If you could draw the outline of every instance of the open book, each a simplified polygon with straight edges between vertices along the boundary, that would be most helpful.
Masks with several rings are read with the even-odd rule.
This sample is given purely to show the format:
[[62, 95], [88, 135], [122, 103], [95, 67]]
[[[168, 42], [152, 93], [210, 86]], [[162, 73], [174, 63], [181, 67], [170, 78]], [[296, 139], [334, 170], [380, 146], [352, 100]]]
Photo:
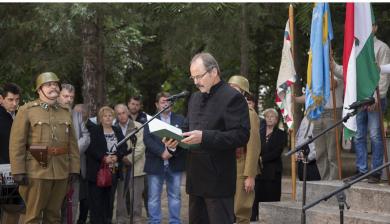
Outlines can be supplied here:
[[[151, 133], [157, 136], [162, 139], [164, 137], [177, 140], [179, 142], [179, 146], [186, 149], [192, 149], [199, 148], [199, 144], [190, 145], [188, 144], [183, 143], [180, 141], [184, 138], [182, 135], [182, 130], [179, 128], [171, 125], [156, 118], [156, 119], [152, 120], [148, 125], [149, 125], [150, 134]], [[149, 121], [152, 117], [148, 115], [147, 114], [147, 118]]]

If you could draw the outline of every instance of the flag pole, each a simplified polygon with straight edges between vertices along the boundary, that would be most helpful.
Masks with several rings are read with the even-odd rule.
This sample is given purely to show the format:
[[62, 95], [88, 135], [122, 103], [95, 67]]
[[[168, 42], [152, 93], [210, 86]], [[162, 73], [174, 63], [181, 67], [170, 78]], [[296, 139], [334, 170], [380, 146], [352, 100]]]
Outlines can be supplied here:
[[[379, 88], [377, 86], [376, 90], [376, 94], [378, 102], [377, 104], [377, 108], [380, 116], [380, 121], [379, 119], [381, 131], [382, 137], [383, 146], [384, 154], [384, 159], [386, 164], [388, 162], [388, 158], [387, 147], [385, 131], [384, 130], [383, 117], [380, 94], [379, 92]], [[386, 168], [386, 172], [388, 180], [388, 184], [390, 185], [390, 173], [388, 165]]]
[[[337, 127], [335, 127], [335, 133], [336, 153], [336, 157], [338, 165], [338, 177], [341, 181], [342, 177], [342, 168], [341, 151], [339, 137], [339, 128]], [[336, 90], [335, 82], [334, 73], [333, 69], [330, 69], [331, 73], [331, 91], [332, 95], [333, 111], [333, 120], [335, 124], [338, 120], [337, 114], [336, 105], [335, 88]], [[329, 44], [329, 54], [332, 55], [332, 51], [331, 42]], [[332, 63], [330, 60], [329, 63]], [[332, 65], [329, 66], [332, 68]], [[335, 149], [331, 149], [329, 150], [333, 150]]]
[[[293, 62], [295, 58], [294, 53], [294, 9], [291, 3], [289, 6], [289, 24], [290, 32], [291, 50], [293, 60]], [[296, 159], [295, 154], [292, 154], [290, 158], [291, 158], [291, 170], [292, 190], [292, 200], [296, 200]], [[296, 133], [295, 128], [296, 124], [294, 122], [293, 127], [293, 128], [289, 130], [291, 145], [290, 145], [292, 149], [295, 148], [295, 139]], [[295, 97], [292, 97], [292, 106], [291, 110], [293, 114], [293, 119], [295, 118], [294, 114], [295, 106]], [[291, 89], [292, 93], [292, 96], [295, 96], [294, 87], [294, 83]], [[295, 62], [294, 65], [295, 67]]]

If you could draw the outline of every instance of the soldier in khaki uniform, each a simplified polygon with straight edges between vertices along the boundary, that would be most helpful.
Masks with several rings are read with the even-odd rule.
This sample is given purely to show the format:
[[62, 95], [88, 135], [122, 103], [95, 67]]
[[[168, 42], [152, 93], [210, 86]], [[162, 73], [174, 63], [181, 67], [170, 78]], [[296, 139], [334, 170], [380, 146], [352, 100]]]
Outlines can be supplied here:
[[[246, 147], [236, 149], [236, 162], [237, 168], [236, 191], [234, 201], [234, 210], [236, 218], [236, 223], [244, 224], [249, 224], [252, 211], [252, 207], [255, 196], [254, 188], [256, 175], [260, 173], [259, 158], [261, 149], [259, 129], [259, 119], [257, 114], [253, 108], [249, 108], [250, 126], [251, 124], [250, 133], [250, 137]], [[249, 94], [249, 82], [245, 77], [236, 75], [231, 77], [228, 82], [232, 87], [236, 89], [244, 95]]]
[[39, 75], [36, 80], [36, 89], [39, 95], [39, 99], [28, 103], [21, 107], [15, 118], [11, 131], [10, 142], [10, 155], [11, 169], [15, 182], [19, 184], [19, 191], [21, 196], [24, 200], [26, 205], [25, 223], [42, 223], [47, 224], [56, 223], [60, 223], [60, 209], [67, 190], [68, 182], [78, 177], [80, 169], [80, 163], [79, 152], [70, 113], [68, 109], [59, 105], [56, 100], [59, 95], [59, 78], [53, 73], [47, 72]]

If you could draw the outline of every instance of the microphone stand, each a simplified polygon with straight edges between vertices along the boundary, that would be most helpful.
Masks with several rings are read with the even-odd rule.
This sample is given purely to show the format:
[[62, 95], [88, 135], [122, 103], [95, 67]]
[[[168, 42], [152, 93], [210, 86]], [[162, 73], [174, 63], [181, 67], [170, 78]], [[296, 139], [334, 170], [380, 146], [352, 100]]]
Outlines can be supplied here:
[[340, 216], [340, 223], [342, 224], [344, 221], [344, 212], [343, 214], [344, 207], [344, 203], [347, 207], [348, 210], [350, 206], [345, 202], [346, 195], [345, 197], [345, 195], [344, 190], [349, 188], [354, 184], [366, 178], [374, 173], [375, 173], [389, 166], [390, 166], [390, 162], [388, 162], [374, 169], [355, 179], [345, 183], [340, 187], [322, 197], [315, 201], [307, 205], [303, 206], [302, 210], [307, 210], [316, 205], [322, 201], [326, 201], [333, 196], [336, 195], [339, 202]]
[[[131, 185], [132, 187], [130, 191], [130, 223], [133, 223], [134, 213], [134, 182], [135, 178], [134, 173], [135, 155], [135, 151], [137, 140], [137, 138], [134, 134], [131, 138], [130, 136], [130, 140], [132, 144], [132, 152], [131, 165], [132, 163], [130, 177], [129, 179], [131, 180]], [[124, 190], [124, 197], [125, 197], [128, 187], [128, 182], [126, 179]], [[126, 185], [127, 183], [127, 187]]]
[[335, 123], [331, 126], [325, 129], [314, 137], [310, 137], [303, 143], [295, 148], [295, 149], [288, 152], [283, 155], [288, 156], [290, 156], [295, 153], [301, 151], [302, 151], [304, 157], [303, 160], [303, 172], [302, 203], [301, 224], [305, 224], [306, 222], [306, 209], [304, 209], [304, 208], [306, 204], [306, 191], [307, 179], [306, 181], [308, 157], [310, 151], [308, 145], [313, 142], [318, 138], [323, 135], [330, 130], [334, 128], [340, 124], [347, 121], [349, 118], [357, 114], [358, 111], [357, 108], [350, 108], [353, 110], [350, 112], [344, 117], [340, 120]]
[[[122, 140], [113, 146], [118, 147], [124, 144], [130, 139], [134, 137], [139, 131], [143, 130], [146, 125], [147, 125], [158, 116], [169, 108], [172, 107], [175, 102], [178, 98], [174, 98], [170, 100], [168, 105], [166, 106], [160, 111], [153, 116], [138, 128], [136, 128], [131, 132]], [[133, 202], [134, 198], [134, 151], [136, 150], [132, 150], [133, 154], [132, 155], [131, 175], [132, 183], [132, 190], [131, 194], [132, 198], [131, 199]], [[130, 209], [131, 218], [130, 219], [130, 224], [133, 224], [134, 207], [133, 206], [134, 203], [129, 203], [131, 204]], [[127, 192], [128, 188], [128, 184], [126, 188], [125, 186], [124, 192]], [[136, 137], [135, 140], [136, 142]]]

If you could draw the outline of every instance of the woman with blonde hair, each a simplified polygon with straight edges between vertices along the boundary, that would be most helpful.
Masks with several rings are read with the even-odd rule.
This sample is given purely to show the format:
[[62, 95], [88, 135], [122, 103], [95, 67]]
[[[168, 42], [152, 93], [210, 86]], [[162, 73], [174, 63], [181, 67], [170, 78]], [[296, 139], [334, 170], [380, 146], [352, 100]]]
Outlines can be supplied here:
[[[86, 153], [86, 161], [87, 169], [86, 178], [88, 181], [88, 202], [90, 210], [90, 222], [96, 224], [106, 224], [111, 223], [113, 208], [113, 198], [114, 196], [112, 192], [115, 192], [118, 175], [122, 173], [116, 171], [120, 169], [122, 157], [128, 153], [126, 143], [116, 148], [116, 144], [124, 138], [122, 132], [119, 128], [112, 125], [115, 114], [114, 110], [107, 106], [103, 106], [98, 113], [98, 120], [99, 124], [94, 127], [90, 130], [90, 135], [91, 141]], [[96, 181], [98, 171], [102, 163], [108, 164], [111, 168], [112, 172], [112, 186], [106, 187], [98, 187]]]

